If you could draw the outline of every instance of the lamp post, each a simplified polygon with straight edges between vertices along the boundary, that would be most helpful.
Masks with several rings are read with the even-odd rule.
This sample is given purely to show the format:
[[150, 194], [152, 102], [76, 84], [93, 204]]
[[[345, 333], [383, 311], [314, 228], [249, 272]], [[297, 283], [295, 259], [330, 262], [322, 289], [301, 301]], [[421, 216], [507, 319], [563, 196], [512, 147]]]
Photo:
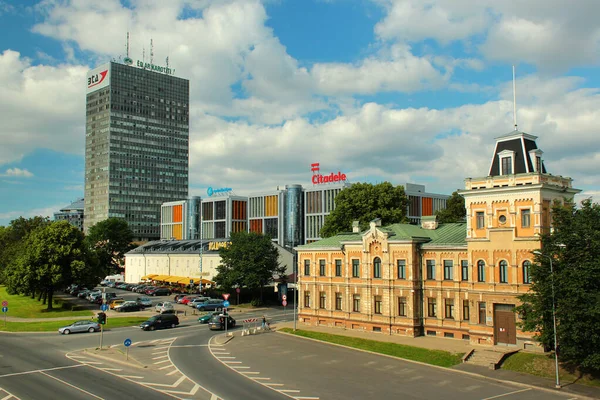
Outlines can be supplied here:
[[557, 339], [556, 328], [556, 323], [555, 300], [554, 277], [552, 257], [544, 254], [538, 250], [534, 250], [533, 254], [544, 257], [548, 259], [550, 263], [551, 276], [552, 298], [552, 304], [553, 326], [554, 341], [555, 355], [555, 363], [556, 381], [555, 388], [559, 389], [561, 388], [559, 376], [558, 355]]

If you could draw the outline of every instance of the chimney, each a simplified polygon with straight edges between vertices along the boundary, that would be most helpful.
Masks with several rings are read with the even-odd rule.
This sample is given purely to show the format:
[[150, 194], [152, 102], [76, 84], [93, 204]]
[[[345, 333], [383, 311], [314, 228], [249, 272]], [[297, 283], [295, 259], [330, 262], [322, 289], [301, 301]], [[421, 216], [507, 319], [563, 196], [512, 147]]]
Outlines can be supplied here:
[[438, 225], [437, 217], [435, 216], [422, 216], [421, 219], [421, 227], [422, 229], [433, 230], [437, 229]]
[[355, 233], [359, 233], [360, 231], [359, 221], [353, 221], [352, 224], [352, 232]]

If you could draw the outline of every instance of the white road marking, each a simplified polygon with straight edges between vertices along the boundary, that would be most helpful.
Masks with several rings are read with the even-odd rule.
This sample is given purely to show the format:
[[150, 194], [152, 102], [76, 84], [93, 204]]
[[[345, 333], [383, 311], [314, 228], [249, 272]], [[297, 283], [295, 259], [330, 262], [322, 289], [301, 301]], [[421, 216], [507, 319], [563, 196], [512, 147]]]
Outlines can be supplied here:
[[168, 350], [164, 350], [162, 351], [156, 351], [152, 353], [152, 355], [167, 354], [168, 352]]
[[158, 350], [169, 349], [169, 346], [166, 346], [162, 347], [158, 347], [154, 350]]
[[222, 359], [220, 360], [227, 359], [234, 359], [237, 357], [231, 356], [219, 356], [216, 358]]
[[170, 360], [168, 359], [160, 361], [158, 361], [153, 363], [154, 365], [161, 364], [166, 362], [170, 362]]
[[166, 368], [171, 368], [174, 366], [172, 365], [166, 365], [168, 366], [160, 367], [159, 370], [168, 369]]
[[180, 384], [188, 378], [184, 376], [181, 376], [175, 383], [171, 384], [164, 384], [145, 382], [141, 382], [147, 385], [164, 387], [171, 388], [176, 388]]
[[123, 371], [122, 369], [110, 368], [100, 368], [101, 370], [106, 371], [115, 371], [120, 372], [118, 371]]
[[170, 393], [188, 395], [195, 395], [198, 390], [201, 387], [197, 384], [195, 384], [195, 385], [190, 392], [175, 391], [169, 390], [165, 390], [166, 393]]
[[299, 390], [291, 390], [281, 389], [278, 391], [286, 393], [298, 393], [301, 391]]
[[79, 365], [66, 366], [62, 367], [58, 367], [46, 369], [35, 370], [22, 372], [6, 374], [4, 375], [0, 375], [0, 378], [7, 377], [23, 375], [37, 373], [41, 373], [45, 371], [49, 371], [66, 369], [82, 367], [86, 365], [84, 364], [77, 364]]
[[242, 364], [242, 362], [240, 361], [228, 361], [227, 360], [223, 361], [224, 363], [229, 364]]
[[213, 393], [210, 400], [218, 400], [218, 397], [214, 394]]
[[247, 366], [230, 366], [231, 368], [238, 369], [248, 369], [251, 367]]
[[260, 374], [260, 372], [259, 372], [246, 371], [242, 372], [242, 374], [247, 374], [245, 375], [254, 374]]
[[[165, 375], [169, 376], [174, 374], [180, 371], [177, 369], [175, 369], [175, 370]], [[171, 366], [173, 366], [172, 364]]]
[[154, 357], [151, 359], [156, 360], [161, 359], [169, 356], [167, 355], [161, 355], [163, 356]]
[[265, 383], [265, 385], [270, 386], [284, 386], [284, 384], [276, 383]]
[[[250, 379], [257, 380], [269, 380], [272, 378], [262, 377], [253, 377]], [[244, 373], [248, 373], [246, 372], [241, 372]]]
[[51, 375], [45, 372], [39, 372], [43, 375], [47, 376], [60, 382], [68, 386], [78, 390], [91, 396], [98, 399], [105, 400], [101, 397], [97, 396], [94, 394], [78, 387], [58, 378]]
[[318, 400], [321, 398], [317, 397], [311, 397], [301, 396], [297, 396], [299, 397], [295, 397], [295, 399], [300, 400]]
[[80, 361], [84, 364], [89, 365], [101, 365], [104, 363], [100, 362], [86, 361]]
[[205, 344], [199, 344], [197, 345], [181, 345], [171, 346], [171, 348], [182, 348], [199, 347], [206, 347], [209, 345]]
[[123, 375], [121, 375], [119, 376], [123, 378], [136, 379], [144, 379], [144, 377], [140, 376]]
[[514, 394], [532, 390], [531, 388], [527, 388], [521, 390], [510, 392], [503, 394], [486, 398], [481, 400], [489, 400], [498, 398], [511, 395]]

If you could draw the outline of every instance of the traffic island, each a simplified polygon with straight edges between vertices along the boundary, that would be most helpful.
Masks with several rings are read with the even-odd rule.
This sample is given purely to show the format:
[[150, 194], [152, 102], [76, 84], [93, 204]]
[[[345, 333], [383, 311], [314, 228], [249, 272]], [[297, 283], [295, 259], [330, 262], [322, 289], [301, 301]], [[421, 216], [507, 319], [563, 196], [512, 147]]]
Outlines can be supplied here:
[[99, 348], [94, 348], [84, 349], [83, 353], [90, 356], [116, 363], [122, 364], [133, 367], [143, 369], [149, 366], [145, 365], [130, 354], [127, 354], [127, 350], [122, 350], [117, 347], [105, 347], [101, 349]]

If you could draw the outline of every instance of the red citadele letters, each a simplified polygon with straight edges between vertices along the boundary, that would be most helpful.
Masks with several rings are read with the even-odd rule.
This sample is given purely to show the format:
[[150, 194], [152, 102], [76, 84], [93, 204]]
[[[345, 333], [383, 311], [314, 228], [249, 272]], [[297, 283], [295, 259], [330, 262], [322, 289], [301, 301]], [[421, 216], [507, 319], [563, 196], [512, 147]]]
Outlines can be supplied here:
[[346, 174], [339, 172], [337, 174], [331, 173], [328, 175], [320, 175], [322, 174], [314, 175], [312, 177], [312, 183], [316, 185], [317, 184], [319, 184], [337, 182], [345, 181], [347, 179]]

